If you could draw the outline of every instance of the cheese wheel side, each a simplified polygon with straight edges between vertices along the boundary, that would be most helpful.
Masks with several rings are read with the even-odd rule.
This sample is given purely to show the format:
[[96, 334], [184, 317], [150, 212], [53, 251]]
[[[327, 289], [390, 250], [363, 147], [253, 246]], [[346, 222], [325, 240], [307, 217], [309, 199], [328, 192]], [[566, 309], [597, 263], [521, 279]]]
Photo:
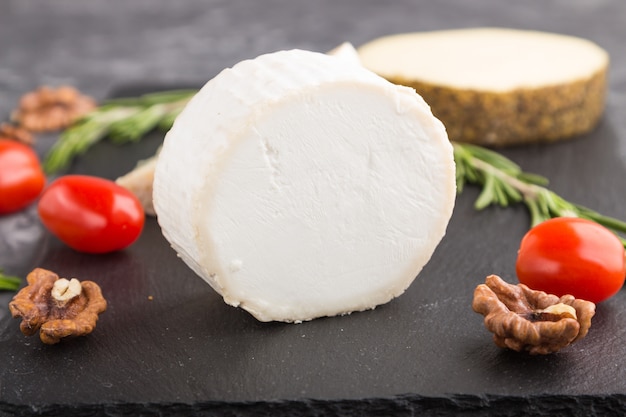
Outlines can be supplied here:
[[358, 48], [358, 54], [364, 66], [395, 83], [412, 87], [429, 103], [435, 115], [444, 122], [451, 140], [491, 146], [503, 146], [564, 140], [590, 132], [598, 123], [605, 109], [609, 56], [606, 50], [588, 40], [571, 36], [536, 31], [499, 28], [469, 28], [461, 29], [408, 33], [385, 36], [371, 41]]
[[314, 52], [295, 50], [268, 54], [238, 64], [207, 83], [183, 111], [168, 134], [155, 169], [154, 204], [163, 233], [184, 261], [231, 305], [242, 307], [260, 320], [296, 322], [373, 308], [403, 293], [426, 264], [445, 233], [455, 200], [455, 177], [452, 150], [443, 126], [432, 114], [428, 106], [412, 89], [394, 85], [356, 64]]

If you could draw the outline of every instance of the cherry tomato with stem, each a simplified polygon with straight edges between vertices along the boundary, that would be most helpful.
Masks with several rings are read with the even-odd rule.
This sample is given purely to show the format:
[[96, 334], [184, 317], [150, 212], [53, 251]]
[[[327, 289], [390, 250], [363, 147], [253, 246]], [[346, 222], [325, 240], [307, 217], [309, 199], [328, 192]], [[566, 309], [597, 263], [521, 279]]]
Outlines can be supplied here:
[[123, 249], [135, 242], [142, 232], [145, 220], [145, 215], [142, 205], [134, 194], [112, 181], [102, 178], [84, 175], [65, 175], [52, 182], [42, 194], [38, 204], [38, 210], [41, 221], [48, 230], [66, 244], [77, 251], [89, 253], [105, 253]]
[[6, 139], [0, 139], [0, 215], [7, 214], [18, 211], [26, 207], [35, 201], [45, 186], [46, 178], [41, 166], [38, 156], [32, 148], [22, 143]]
[[516, 263], [516, 271], [520, 282], [535, 290], [539, 290], [559, 296], [570, 294], [575, 297], [596, 303], [606, 300], [617, 293], [623, 285], [626, 275], [625, 249], [618, 237], [611, 231], [599, 224], [582, 218], [568, 217], [559, 217], [542, 222], [527, 232], [521, 242]]

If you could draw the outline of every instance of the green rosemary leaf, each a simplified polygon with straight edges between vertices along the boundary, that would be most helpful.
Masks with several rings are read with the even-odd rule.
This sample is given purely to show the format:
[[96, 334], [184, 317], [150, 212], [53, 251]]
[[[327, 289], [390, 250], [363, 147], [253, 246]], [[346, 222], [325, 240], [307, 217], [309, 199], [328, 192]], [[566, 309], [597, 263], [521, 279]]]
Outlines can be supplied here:
[[183, 109], [183, 107], [178, 108], [180, 109], [175, 109], [164, 115], [161, 120], [158, 124], [157, 128], [161, 130], [166, 131], [170, 129], [173, 125], [175, 120]]
[[456, 185], [457, 193], [459, 194], [463, 191], [465, 183], [466, 174], [465, 169], [465, 165], [461, 163], [460, 163], [456, 165]]
[[552, 198], [552, 194], [547, 190], [540, 189], [535, 198], [537, 204], [537, 208], [539, 209], [541, 216], [541, 220], [546, 220], [550, 218], [554, 215], [554, 207]]
[[515, 163], [501, 154], [489, 149], [475, 145], [465, 144], [462, 146], [465, 147], [474, 158], [477, 158], [489, 164], [499, 170], [507, 172], [511, 174], [516, 174], [521, 172], [521, 168]]
[[145, 108], [137, 108], [135, 113], [127, 118], [112, 123], [109, 129], [109, 138], [115, 143], [119, 144], [127, 142], [135, 142], [139, 140], [156, 127], [162, 119], [164, 112], [160, 106], [153, 106]]
[[44, 169], [47, 174], [53, 174], [68, 168], [74, 158], [83, 154], [98, 142], [109, 136], [113, 142], [120, 143], [138, 141], [153, 129], [160, 128], [168, 129], [186, 104], [197, 91], [193, 90], [174, 90], [147, 94], [141, 96], [108, 100], [63, 132], [45, 157], [43, 164]]
[[502, 182], [503, 181], [498, 180], [494, 181], [494, 189], [495, 203], [502, 207], [507, 207], [508, 205], [508, 200], [507, 195], [502, 184]]
[[474, 206], [476, 210], [482, 210], [492, 204], [493, 204], [495, 198], [494, 191], [494, 184], [495, 178], [492, 176], [487, 176], [486, 180], [484, 184], [481, 192], [479, 196], [475, 202]]
[[13, 291], [17, 290], [21, 284], [22, 280], [20, 277], [7, 275], [0, 269], [0, 290]]
[[529, 211], [531, 227], [551, 218], [567, 216], [574, 216], [586, 218], [604, 226], [616, 233], [626, 249], [626, 239], [619, 233], [626, 233], [626, 222], [604, 215], [585, 207], [570, 202], [547, 188], [548, 180], [544, 176], [523, 172], [519, 166], [507, 158], [494, 151], [473, 145], [454, 142], [454, 150], [455, 162], [463, 167], [461, 173], [465, 178], [457, 178], [457, 184], [467, 182], [483, 187], [475, 203], [475, 208], [481, 210], [491, 205], [506, 207], [514, 203], [523, 202]]
[[596, 222], [608, 228], [617, 232], [626, 233], [626, 222], [610, 217], [601, 214], [597, 212], [583, 206], [579, 205], [575, 205], [575, 207], [580, 216]]
[[86, 120], [63, 132], [60, 137], [47, 154], [43, 164], [44, 171], [48, 174], [53, 174], [66, 168], [74, 157], [81, 155], [94, 144], [103, 138], [108, 133], [108, 128], [93, 120]]
[[529, 184], [534, 184], [543, 186], [547, 186], [549, 182], [549, 181], [546, 177], [536, 174], [531, 173], [523, 172], [520, 171], [518, 175], [517, 176], [518, 179]]
[[503, 191], [507, 197], [506, 207], [512, 203], [517, 203], [523, 201], [523, 196], [518, 190], [508, 183], [504, 181], [500, 181], [500, 184], [503, 189]]
[[107, 106], [120, 107], [125, 107], [138, 106], [143, 107], [168, 103], [184, 100], [186, 101], [196, 94], [198, 90], [184, 89], [177, 90], [168, 90], [159, 92], [149, 93], [136, 97], [131, 97], [115, 98], [106, 100], [101, 107]]

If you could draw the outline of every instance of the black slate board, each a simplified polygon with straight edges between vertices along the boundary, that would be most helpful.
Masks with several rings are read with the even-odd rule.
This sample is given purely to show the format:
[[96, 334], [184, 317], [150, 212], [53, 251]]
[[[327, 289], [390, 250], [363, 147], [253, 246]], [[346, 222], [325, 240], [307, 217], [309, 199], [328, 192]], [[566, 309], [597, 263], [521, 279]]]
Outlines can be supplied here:
[[[606, 411], [626, 411], [626, 371], [621, 364], [626, 353], [626, 290], [599, 306], [588, 337], [554, 355], [536, 357], [497, 349], [471, 305], [473, 289], [493, 272], [515, 283], [514, 264], [517, 246], [527, 227], [528, 216], [523, 207], [476, 212], [472, 205], [478, 191], [469, 187], [458, 199], [448, 232], [429, 264], [403, 296], [374, 310], [299, 324], [259, 323], [244, 311], [229, 306], [177, 258], [166, 242], [154, 218], [149, 218], [140, 240], [126, 251], [105, 255], [86, 255], [71, 250], [43, 231], [32, 209], [0, 220], [1, 264], [23, 275], [37, 265], [67, 276], [98, 281], [110, 304], [92, 335], [53, 346], [45, 346], [35, 337], [24, 337], [6, 309], [11, 293], [0, 294], [0, 354], [4, 361], [0, 373], [0, 413], [22, 415], [173, 415], [195, 412], [201, 415], [408, 415], [486, 415], [494, 412], [505, 415], [606, 415]], [[615, 216], [625, 218], [626, 194], [619, 192], [626, 169], [619, 150], [625, 139], [616, 137], [609, 122], [605, 119], [592, 134], [559, 144], [539, 145], [502, 151], [528, 170], [547, 175], [561, 195]], [[157, 131], [138, 144], [119, 146], [104, 141], [77, 161], [71, 172], [97, 175], [113, 179], [132, 168], [137, 160], [151, 155], [163, 139]]]

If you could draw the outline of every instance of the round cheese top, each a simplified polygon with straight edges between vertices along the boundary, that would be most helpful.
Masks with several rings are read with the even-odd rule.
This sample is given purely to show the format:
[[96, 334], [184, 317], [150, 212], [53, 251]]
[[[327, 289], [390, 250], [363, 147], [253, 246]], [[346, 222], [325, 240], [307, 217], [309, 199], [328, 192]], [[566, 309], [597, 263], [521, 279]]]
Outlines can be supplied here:
[[593, 42], [578, 37], [535, 31], [498, 28], [473, 28], [440, 31], [398, 34], [379, 38], [358, 48], [360, 58], [364, 66], [387, 78], [422, 82], [454, 88], [493, 91], [507, 91], [522, 88], [536, 88], [584, 80], [607, 67], [609, 59], [607, 52]]

